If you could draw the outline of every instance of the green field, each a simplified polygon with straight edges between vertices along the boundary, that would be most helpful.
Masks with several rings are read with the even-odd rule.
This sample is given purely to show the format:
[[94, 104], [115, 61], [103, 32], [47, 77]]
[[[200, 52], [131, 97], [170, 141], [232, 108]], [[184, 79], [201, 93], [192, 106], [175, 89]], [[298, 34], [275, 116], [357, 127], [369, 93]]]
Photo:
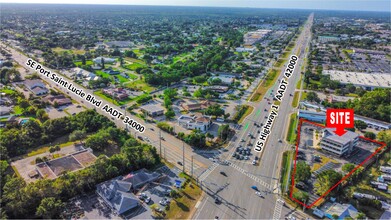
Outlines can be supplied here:
[[[80, 67], [82, 65], [82, 61], [78, 61], [74, 62], [75, 66]], [[93, 61], [91, 60], [86, 60], [86, 65], [93, 65]]]
[[1, 91], [0, 89], [0, 93], [4, 93], [8, 95], [16, 93], [14, 92], [16, 91], [9, 89], [2, 89]]
[[124, 69], [125, 68], [129, 70], [135, 71], [137, 68], [142, 68], [147, 66], [144, 64], [133, 62], [135, 63], [124, 65]]
[[14, 114], [22, 114], [23, 110], [20, 106], [17, 105], [13, 108]]
[[293, 144], [295, 142], [296, 136], [296, 129], [298, 121], [297, 117], [297, 113], [292, 113], [290, 117], [290, 122], [288, 132], [286, 139], [289, 143]]
[[298, 105], [298, 101], [300, 92], [296, 91], [294, 94], [293, 100], [292, 103], [292, 107], [296, 108]]
[[135, 89], [133, 90], [143, 91], [147, 93], [148, 93], [152, 91], [156, 89], [155, 88], [146, 83], [142, 80], [139, 79], [137, 80], [125, 83], [124, 85], [125, 87]]

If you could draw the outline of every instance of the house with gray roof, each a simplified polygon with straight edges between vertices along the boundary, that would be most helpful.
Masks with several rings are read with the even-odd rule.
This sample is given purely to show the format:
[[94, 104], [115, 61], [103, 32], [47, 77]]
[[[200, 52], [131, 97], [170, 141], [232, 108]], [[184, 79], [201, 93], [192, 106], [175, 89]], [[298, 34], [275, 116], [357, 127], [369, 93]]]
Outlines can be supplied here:
[[36, 79], [32, 79], [34, 80], [26, 80], [24, 81], [24, 85], [33, 93], [38, 96], [43, 95], [48, 93], [48, 89], [47, 89], [45, 84], [42, 80]]
[[96, 191], [99, 195], [112, 209], [114, 211], [119, 215], [123, 214], [128, 211], [139, 206], [139, 201], [130, 191], [132, 184], [124, 181], [120, 180], [122, 177], [115, 179], [99, 184]]
[[335, 154], [339, 156], [345, 155], [349, 155], [357, 145], [358, 139], [359, 139], [359, 135], [354, 132], [348, 131], [344, 134], [341, 137], [334, 133], [334, 130], [336, 130], [331, 128], [327, 128], [323, 130], [322, 137], [322, 138], [320, 142], [321, 149], [330, 153]]

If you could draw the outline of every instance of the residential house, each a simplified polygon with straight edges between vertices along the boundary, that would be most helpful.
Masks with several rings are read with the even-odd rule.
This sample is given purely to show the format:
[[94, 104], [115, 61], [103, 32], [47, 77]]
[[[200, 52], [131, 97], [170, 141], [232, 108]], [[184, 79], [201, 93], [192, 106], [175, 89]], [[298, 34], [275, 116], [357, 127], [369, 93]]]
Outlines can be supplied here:
[[44, 98], [43, 100], [46, 102], [50, 103], [51, 105], [55, 105], [56, 102], [58, 106], [60, 106], [72, 104], [72, 101], [68, 98], [63, 95], [58, 95], [56, 96], [49, 96]]
[[48, 93], [48, 89], [47, 89], [45, 84], [42, 80], [38, 79], [34, 79], [32, 80], [25, 80], [24, 83], [27, 88], [34, 94], [38, 96], [43, 95]]
[[140, 108], [142, 112], [152, 117], [155, 117], [160, 116], [164, 114], [164, 110], [165, 110], [162, 106], [155, 104], [150, 104], [142, 106]]
[[211, 116], [199, 115], [190, 116], [186, 115], [181, 115], [178, 119], [178, 124], [187, 129], [192, 130], [199, 130], [202, 132], [206, 132], [211, 127], [212, 123], [212, 121]]
[[333, 203], [325, 212], [325, 217], [326, 217], [330, 219], [340, 219], [342, 220], [348, 217], [350, 217], [354, 219], [356, 219], [359, 213], [358, 211], [353, 205], [349, 204], [345, 204]]
[[345, 155], [347, 154], [348, 155], [353, 151], [357, 144], [359, 137], [359, 135], [353, 132], [349, 131], [348, 131], [344, 134], [341, 137], [334, 133], [335, 129], [327, 128], [323, 130], [322, 138], [320, 144], [322, 150], [335, 154], [339, 156]]
[[74, 73], [76, 78], [82, 78], [87, 81], [94, 81], [99, 79], [99, 76], [97, 76], [93, 73], [80, 68], [75, 68], [72, 70]]

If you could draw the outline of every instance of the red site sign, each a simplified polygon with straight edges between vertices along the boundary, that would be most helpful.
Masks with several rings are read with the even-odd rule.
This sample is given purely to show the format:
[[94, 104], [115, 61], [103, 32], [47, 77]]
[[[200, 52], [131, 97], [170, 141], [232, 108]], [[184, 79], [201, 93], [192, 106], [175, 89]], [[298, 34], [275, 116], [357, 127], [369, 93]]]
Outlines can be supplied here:
[[354, 126], [354, 110], [352, 109], [327, 109], [326, 114], [326, 127], [331, 128], [336, 128], [336, 130], [334, 131], [337, 135], [341, 136], [346, 133], [345, 128], [353, 128]]

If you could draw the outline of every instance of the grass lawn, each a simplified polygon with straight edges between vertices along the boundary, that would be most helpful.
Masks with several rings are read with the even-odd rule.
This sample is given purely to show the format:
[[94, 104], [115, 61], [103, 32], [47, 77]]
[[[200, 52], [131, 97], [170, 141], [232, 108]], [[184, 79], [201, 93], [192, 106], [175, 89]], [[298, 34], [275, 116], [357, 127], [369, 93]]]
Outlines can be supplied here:
[[147, 66], [144, 64], [133, 62], [134, 63], [124, 65], [124, 69], [125, 68], [129, 70], [135, 71], [137, 68], [141, 68]]
[[14, 92], [16, 91], [9, 89], [2, 89], [1, 91], [0, 89], [0, 93], [4, 93], [8, 95], [16, 93]]
[[191, 179], [185, 175], [182, 174], [181, 177], [184, 177], [189, 181], [183, 189], [179, 189], [178, 191], [179, 195], [177, 198], [172, 199], [169, 209], [166, 213], [165, 219], [188, 219], [190, 214], [191, 214], [191, 210], [194, 210], [194, 207], [201, 196], [202, 194], [202, 190], [196, 185], [194, 180]]
[[282, 71], [279, 69], [271, 69], [268, 74], [265, 80], [261, 81], [260, 85], [259, 85], [250, 100], [251, 101], [258, 101], [262, 99], [264, 94], [270, 89], [271, 85], [273, 85], [276, 81], [278, 77], [276, 77], [279, 71]]
[[[78, 67], [82, 65], [82, 61], [77, 61], [73, 63], [76, 65], [74, 66], [78, 66]], [[86, 60], [86, 65], [93, 65], [93, 61], [91, 60]]]
[[288, 133], [286, 139], [288, 142], [293, 144], [295, 142], [296, 136], [296, 129], [298, 121], [297, 117], [297, 113], [294, 113], [290, 115], [290, 122], [288, 130]]
[[14, 114], [22, 114], [23, 110], [20, 106], [17, 105], [13, 108]]
[[300, 78], [296, 85], [296, 89], [300, 89], [302, 84], [302, 80], [303, 74], [301, 74]]
[[292, 107], [296, 108], [298, 105], [298, 101], [300, 92], [298, 91], [297, 90], [294, 94], [293, 100], [292, 103]]
[[308, 94], [307, 92], [302, 92], [300, 99], [300, 101], [301, 101], [305, 100]]
[[[286, 191], [285, 190], [286, 184], [290, 184], [289, 169], [289, 168], [293, 168], [289, 166], [291, 165], [290, 164], [294, 155], [294, 152], [292, 151], [285, 151], [283, 154], [282, 166], [282, 170], [281, 175], [282, 176], [281, 181], [282, 192]], [[288, 186], [288, 191], [290, 187], [291, 186]]]
[[143, 81], [139, 79], [138, 80], [132, 81], [124, 84], [125, 87], [130, 88], [134, 88], [132, 89], [143, 91], [148, 93], [156, 89], [154, 88], [156, 87], [151, 86]]
[[179, 55], [174, 57], [173, 59], [173, 63], [175, 63], [179, 61], [181, 61], [188, 56], [189, 56], [189, 52], [185, 52], [187, 53], [183, 53]]
[[245, 118], [250, 114], [251, 114], [254, 109], [254, 107], [250, 106], [246, 106], [248, 107], [246, 111], [239, 120], [238, 123], [238, 124], [242, 123]]
[[65, 135], [59, 138], [49, 144], [45, 144], [33, 149], [30, 149], [30, 152], [29, 152], [22, 157], [25, 158], [48, 152], [50, 146], [53, 146], [58, 145], [62, 148], [63, 147], [69, 146], [77, 142], [77, 143], [80, 141], [76, 141], [74, 142], [68, 141], [68, 136], [70, 135]]
[[63, 52], [67, 52], [71, 54], [84, 54], [85, 52], [85, 50], [73, 49], [66, 49], [59, 47], [55, 47], [57, 48], [53, 48], [52, 51], [58, 53]]

